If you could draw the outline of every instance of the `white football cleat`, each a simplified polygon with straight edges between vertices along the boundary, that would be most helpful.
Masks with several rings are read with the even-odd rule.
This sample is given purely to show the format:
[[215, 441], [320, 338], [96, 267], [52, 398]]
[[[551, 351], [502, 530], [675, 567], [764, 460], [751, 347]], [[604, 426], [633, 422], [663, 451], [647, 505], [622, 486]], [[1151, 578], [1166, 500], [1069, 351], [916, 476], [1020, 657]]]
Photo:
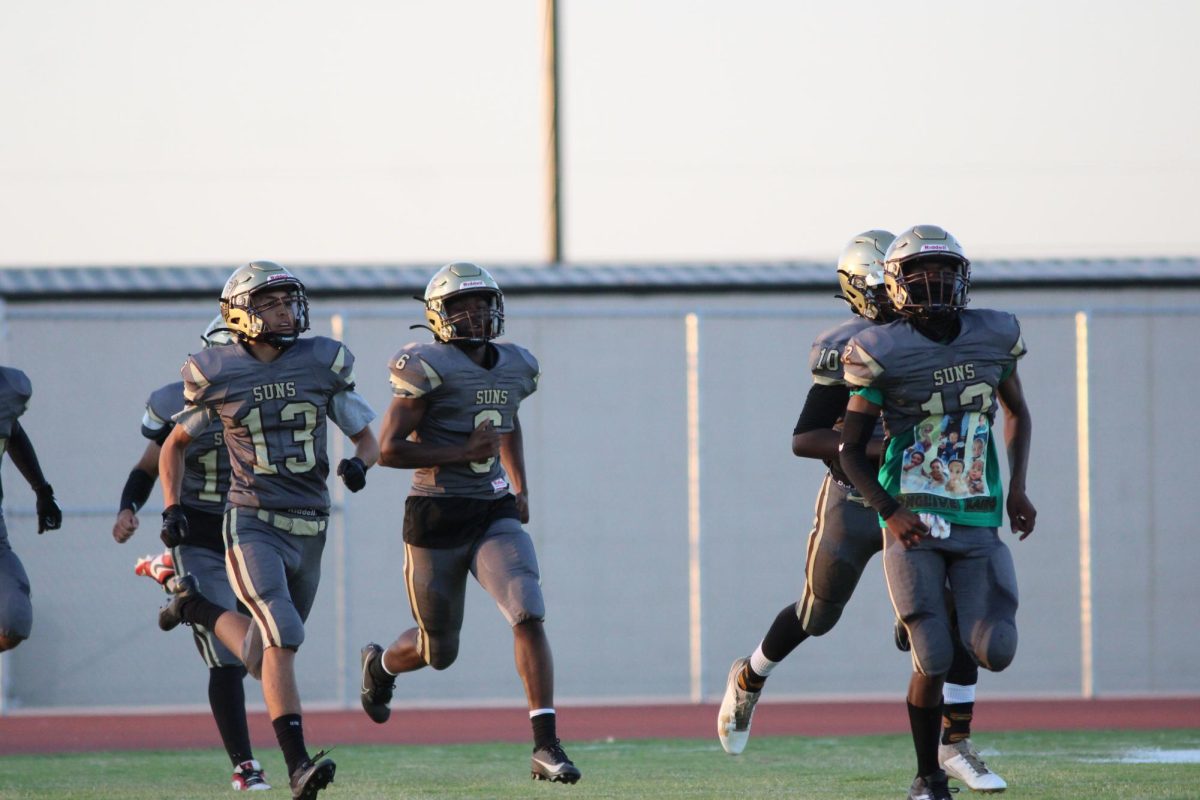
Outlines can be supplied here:
[[970, 739], [966, 738], [955, 744], [939, 744], [939, 759], [941, 767], [949, 777], [959, 780], [972, 790], [987, 793], [996, 793], [1005, 791], [1007, 784], [1005, 780], [988, 768]]
[[721, 745], [726, 752], [733, 755], [742, 753], [748, 742], [753, 711], [762, 691], [754, 692], [741, 689], [738, 684], [738, 675], [749, 660], [745, 658], [739, 658], [733, 662], [728, 678], [725, 692], [718, 715], [718, 734]]

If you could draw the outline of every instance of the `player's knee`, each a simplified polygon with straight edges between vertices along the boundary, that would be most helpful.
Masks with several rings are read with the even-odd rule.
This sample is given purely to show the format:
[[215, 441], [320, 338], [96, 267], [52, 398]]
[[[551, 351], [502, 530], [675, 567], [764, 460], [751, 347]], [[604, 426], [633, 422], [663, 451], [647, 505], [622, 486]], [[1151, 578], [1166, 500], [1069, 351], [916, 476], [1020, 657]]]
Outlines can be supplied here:
[[949, 671], [953, 662], [954, 651], [949, 631], [946, 626], [930, 618], [905, 619], [910, 636], [915, 671], [923, 675], [943, 675]]
[[427, 634], [428, 640], [428, 647], [427, 662], [430, 667], [436, 670], [444, 670], [451, 666], [457, 658], [459, 650], [459, 634]]
[[821, 636], [832, 630], [839, 621], [845, 606], [841, 604], [825, 601], [818, 598], [814, 600], [810, 609], [804, 609], [802, 604], [797, 608], [802, 629], [808, 636]]
[[991, 671], [998, 672], [1004, 670], [1012, 663], [1017, 649], [1018, 637], [1015, 624], [1007, 619], [982, 625], [974, 648], [975, 656], [981, 666]]

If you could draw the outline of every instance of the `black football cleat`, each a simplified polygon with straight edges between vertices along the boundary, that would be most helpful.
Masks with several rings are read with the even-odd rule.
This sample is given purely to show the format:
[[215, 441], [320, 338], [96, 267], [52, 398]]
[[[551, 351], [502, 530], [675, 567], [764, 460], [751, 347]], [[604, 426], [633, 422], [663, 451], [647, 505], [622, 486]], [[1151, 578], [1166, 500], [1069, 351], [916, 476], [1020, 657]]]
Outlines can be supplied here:
[[174, 585], [174, 592], [169, 602], [159, 610], [158, 625], [164, 631], [169, 631], [181, 624], [183, 620], [180, 614], [180, 607], [183, 601], [189, 598], [200, 594], [197, 579], [192, 575], [187, 575], [175, 578]]
[[394, 678], [386, 683], [380, 682], [372, 675], [370, 667], [373, 663], [381, 661], [383, 650], [380, 645], [372, 642], [361, 649], [361, 703], [364, 710], [371, 720], [379, 724], [385, 723], [390, 717], [389, 704], [392, 698], [395, 683]]
[[568, 757], [557, 739], [550, 746], [534, 749], [531, 760], [531, 777], [535, 780], [544, 780], [572, 784], [576, 783], [581, 777], [581, 772]]
[[316, 753], [315, 760], [304, 761], [290, 777], [290, 784], [293, 800], [314, 800], [320, 791], [333, 782], [337, 764], [331, 759], [325, 757], [327, 750]]

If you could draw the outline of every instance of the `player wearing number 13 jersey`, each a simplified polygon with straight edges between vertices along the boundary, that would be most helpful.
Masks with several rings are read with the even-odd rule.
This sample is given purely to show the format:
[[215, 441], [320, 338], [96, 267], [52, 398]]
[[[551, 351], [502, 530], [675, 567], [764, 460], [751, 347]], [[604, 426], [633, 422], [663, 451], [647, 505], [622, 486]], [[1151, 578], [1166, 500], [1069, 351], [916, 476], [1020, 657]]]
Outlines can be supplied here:
[[416, 470], [405, 511], [403, 534], [406, 555], [404, 575], [415, 626], [403, 632], [386, 650], [373, 642], [362, 648], [362, 708], [377, 724], [387, 721], [396, 675], [430, 666], [439, 670], [449, 667], [457, 657], [468, 573], [493, 597], [513, 631], [517, 670], [525, 687], [534, 740], [531, 768], [534, 778], [574, 784], [581, 774], [562, 749], [556, 734], [552, 656], [543, 627], [544, 606], [533, 542], [522, 526], [530, 517], [518, 405], [537, 389], [538, 365], [532, 354], [517, 345], [492, 341], [503, 333], [503, 295], [491, 274], [474, 264], [456, 261], [435, 273], [425, 291], [426, 320], [436, 342], [405, 346], [390, 364], [393, 397], [381, 429], [381, 464]]
[[[902, 232], [887, 250], [883, 275], [893, 307], [903, 319], [859, 332], [848, 344], [843, 359], [846, 382], [853, 388], [843, 427], [840, 462], [847, 475], [878, 512], [885, 530], [884, 567], [891, 601], [909, 636], [914, 670], [907, 693], [918, 770], [908, 796], [950, 799], [945, 773], [939, 768], [938, 744], [944, 678], [951, 665], [953, 628], [942, 595], [948, 582], [961, 638], [980, 666], [997, 672], [1009, 666], [1017, 648], [1017, 584], [1011, 554], [996, 530], [1002, 520], [1002, 491], [992, 426], [997, 404], [1003, 405], [1010, 471], [1008, 509], [1012, 530], [1031, 534], [1037, 513], [1024, 491], [1032, 426], [1016, 367], [1025, 350], [1016, 317], [999, 311], [966, 311], [971, 266], [955, 238], [937, 226], [920, 225]], [[888, 438], [882, 465], [876, 472], [865, 450], [881, 409]]]
[[[308, 303], [303, 284], [287, 270], [272, 262], [253, 262], [233, 272], [221, 296], [222, 317], [240, 341], [192, 355], [181, 368], [188, 405], [176, 418], [177, 426], [164, 443], [160, 461], [164, 492], [163, 537], [188, 540], [188, 525], [179, 507], [185, 446], [214, 420], [221, 422], [232, 473], [223, 522], [226, 569], [238, 599], [249, 611], [263, 639], [262, 675], [264, 698], [288, 768], [293, 798], [312, 798], [333, 780], [336, 765], [322, 753], [310, 758], [304, 742], [294, 665], [295, 653], [304, 640], [304, 625], [316, 595], [330, 503], [326, 482], [329, 470], [326, 448], [326, 420], [332, 420], [355, 444], [355, 457], [343, 460], [337, 471], [351, 492], [364, 487], [366, 470], [377, 458], [379, 448], [369, 425], [375, 414], [355, 390], [353, 354], [339, 342], [324, 337], [298, 338], [308, 327]], [[170, 628], [182, 621], [206, 627], [237, 653], [252, 619], [211, 602], [190, 575], [179, 581], [177, 595], [160, 614], [160, 626]]]

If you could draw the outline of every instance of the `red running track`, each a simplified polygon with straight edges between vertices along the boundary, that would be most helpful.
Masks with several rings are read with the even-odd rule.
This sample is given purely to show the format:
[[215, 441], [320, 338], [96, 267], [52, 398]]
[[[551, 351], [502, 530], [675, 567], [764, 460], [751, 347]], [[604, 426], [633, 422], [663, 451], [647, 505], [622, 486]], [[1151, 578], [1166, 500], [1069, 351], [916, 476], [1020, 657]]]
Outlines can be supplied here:
[[[214, 724], [208, 713], [101, 716], [45, 716], [23, 715], [0, 717], [0, 754], [79, 752], [111, 750], [212, 748], [220, 746]], [[359, 744], [446, 744], [476, 742], [526, 742], [531, 736], [526, 714], [520, 708], [456, 709], [396, 709], [387, 725], [375, 725], [360, 711], [312, 712], [305, 714], [306, 740], [320, 746]], [[1200, 728], [1200, 697], [1166, 698], [1156, 697], [1139, 699], [1049, 700], [989, 700], [977, 709], [974, 726], [980, 731]], [[712, 738], [715, 742], [716, 704], [662, 705], [560, 707], [559, 734], [568, 742], [655, 738]], [[823, 736], [908, 733], [908, 720], [903, 702], [765, 702], [756, 710], [754, 734]], [[251, 735], [257, 741], [273, 741], [273, 731], [264, 713], [250, 714]]]

